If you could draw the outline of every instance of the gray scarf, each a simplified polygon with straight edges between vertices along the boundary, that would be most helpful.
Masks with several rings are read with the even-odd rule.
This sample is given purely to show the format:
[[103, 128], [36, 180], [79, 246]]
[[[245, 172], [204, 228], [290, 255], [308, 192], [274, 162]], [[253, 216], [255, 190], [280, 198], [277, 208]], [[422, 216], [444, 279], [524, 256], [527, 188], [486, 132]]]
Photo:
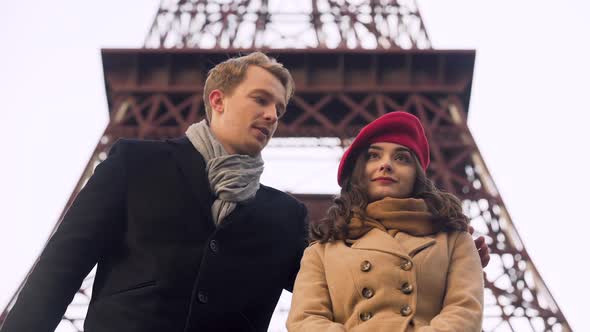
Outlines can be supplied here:
[[207, 164], [206, 169], [211, 190], [215, 194], [216, 199], [212, 206], [212, 217], [217, 226], [236, 208], [238, 202], [242, 202], [254, 197], [260, 186], [259, 180], [263, 170], [264, 163], [259, 153], [256, 157], [235, 154], [229, 155], [214, 136], [205, 120], [201, 121], [192, 125], [187, 129], [186, 134], [189, 139], [197, 150], [204, 158]]

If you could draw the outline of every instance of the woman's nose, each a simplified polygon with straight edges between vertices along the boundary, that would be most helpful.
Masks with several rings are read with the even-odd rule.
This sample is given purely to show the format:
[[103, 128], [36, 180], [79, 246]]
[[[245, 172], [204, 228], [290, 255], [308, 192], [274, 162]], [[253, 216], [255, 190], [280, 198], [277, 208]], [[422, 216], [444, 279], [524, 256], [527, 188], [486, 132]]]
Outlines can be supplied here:
[[385, 162], [381, 164], [380, 170], [383, 171], [391, 172], [392, 170], [392, 165], [389, 163]]

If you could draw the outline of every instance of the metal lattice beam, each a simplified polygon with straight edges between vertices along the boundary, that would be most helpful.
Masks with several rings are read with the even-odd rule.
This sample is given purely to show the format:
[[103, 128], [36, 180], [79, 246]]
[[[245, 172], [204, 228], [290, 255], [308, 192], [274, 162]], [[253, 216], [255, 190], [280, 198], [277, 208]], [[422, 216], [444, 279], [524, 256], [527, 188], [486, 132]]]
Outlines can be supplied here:
[[270, 47], [275, 48], [354, 49], [358, 48], [371, 49], [426, 49], [432, 47], [415, 1], [411, 0], [312, 0], [291, 1], [268, 0], [163, 0], [145, 42], [145, 48], [197, 48], [201, 49], [222, 48], [248, 49]]
[[[344, 50], [341, 42], [339, 51], [328, 50], [319, 44], [319, 49], [274, 51], [270, 52], [290, 69], [296, 81], [297, 91], [276, 133], [277, 137], [339, 137], [344, 143], [370, 121], [387, 112], [401, 111], [413, 113], [421, 119], [431, 143], [431, 164], [428, 173], [437, 185], [457, 195], [477, 232], [486, 236], [493, 257], [486, 271], [484, 331], [572, 331], [536, 269], [518, 234], [469, 130], [466, 123], [475, 54], [471, 51], [401, 50], [398, 46], [380, 47], [370, 51], [360, 49]], [[188, 126], [205, 116], [201, 99], [205, 77], [210, 67], [231, 55], [229, 50], [201, 50], [183, 49], [104, 50], [103, 55], [106, 88], [109, 104], [110, 121], [67, 205], [66, 210], [98, 164], [105, 159], [109, 149], [118, 138], [163, 138], [181, 136]], [[67, 310], [58, 330], [81, 331], [94, 277], [92, 272], [86, 279]], [[258, 4], [266, 4], [269, 9], [267, 17], [278, 17], [270, 10], [272, 1], [240, 1], [233, 7], [226, 1], [207, 1], [218, 6], [201, 7], [206, 1], [168, 1], [162, 5], [193, 6], [195, 18], [202, 11], [242, 11]], [[209, 34], [217, 23], [224, 27], [218, 35], [212, 34], [213, 47], [239, 47], [239, 25], [228, 35], [232, 13], [222, 16], [198, 28]], [[319, 218], [331, 197], [318, 195], [301, 195], [301, 199], [307, 203], [313, 218]], [[173, 47], [192, 47], [191, 40], [205, 41], [205, 34], [195, 38], [186, 29], [186, 35], [179, 35], [183, 43], [171, 42]], [[179, 32], [168, 29], [155, 32], [161, 43], [157, 47], [166, 46], [169, 34]], [[327, 1], [327, 15], [335, 15], [331, 8], [345, 6], [353, 1]], [[157, 15], [172, 15], [172, 23], [181, 12], [166, 8]], [[263, 31], [272, 30], [267, 20], [261, 21], [256, 17]], [[6, 317], [16, 298], [16, 294], [0, 318]], [[370, 1], [376, 10], [385, 1]], [[264, 42], [264, 32], [256, 34]], [[244, 22], [250, 17], [242, 12]], [[288, 313], [288, 307], [278, 311]]]

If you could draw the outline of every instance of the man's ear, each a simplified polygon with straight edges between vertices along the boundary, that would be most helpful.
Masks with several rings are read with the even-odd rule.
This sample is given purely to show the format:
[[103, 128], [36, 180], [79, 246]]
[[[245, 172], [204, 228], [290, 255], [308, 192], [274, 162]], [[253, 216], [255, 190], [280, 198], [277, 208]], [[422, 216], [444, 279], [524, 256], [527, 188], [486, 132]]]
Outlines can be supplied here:
[[208, 97], [209, 98], [209, 102], [211, 106], [212, 112], [213, 113], [221, 114], [223, 112], [224, 108], [224, 95], [222, 91], [218, 89], [213, 89], [210, 93]]

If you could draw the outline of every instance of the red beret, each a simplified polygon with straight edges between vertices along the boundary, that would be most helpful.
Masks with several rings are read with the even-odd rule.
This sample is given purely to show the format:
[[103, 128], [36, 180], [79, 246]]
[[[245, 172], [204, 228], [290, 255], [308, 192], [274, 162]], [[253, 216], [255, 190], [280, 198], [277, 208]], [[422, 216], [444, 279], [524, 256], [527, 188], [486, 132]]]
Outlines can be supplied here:
[[384, 142], [400, 144], [406, 147], [415, 153], [423, 169], [426, 170], [430, 162], [429, 149], [429, 145], [423, 128], [418, 118], [408, 113], [400, 111], [395, 111], [384, 115], [373, 121], [363, 128], [361, 130], [352, 143], [344, 153], [341, 159], [338, 170], [338, 183], [341, 187], [345, 178], [350, 172], [360, 152], [367, 148], [371, 144], [379, 142]]

